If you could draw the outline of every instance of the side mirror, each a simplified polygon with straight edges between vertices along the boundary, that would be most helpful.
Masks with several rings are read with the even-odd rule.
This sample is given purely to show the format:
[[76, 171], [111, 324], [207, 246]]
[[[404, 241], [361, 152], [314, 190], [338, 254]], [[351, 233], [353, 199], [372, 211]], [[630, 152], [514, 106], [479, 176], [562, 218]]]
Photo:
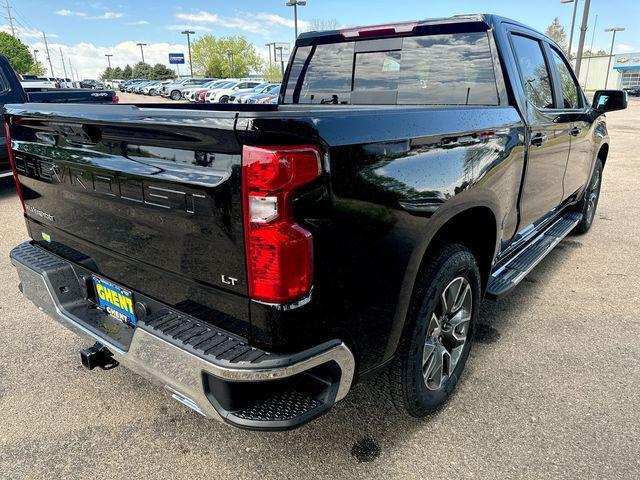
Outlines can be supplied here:
[[627, 92], [622, 90], [597, 90], [594, 95], [592, 106], [595, 111], [602, 112], [609, 112], [619, 110], [627, 109]]

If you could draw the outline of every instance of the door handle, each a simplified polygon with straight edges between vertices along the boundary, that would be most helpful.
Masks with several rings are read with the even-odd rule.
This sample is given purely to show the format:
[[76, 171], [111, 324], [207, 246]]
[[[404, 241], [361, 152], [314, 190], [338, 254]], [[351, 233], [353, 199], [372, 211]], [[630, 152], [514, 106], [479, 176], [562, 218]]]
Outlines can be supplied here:
[[581, 130], [579, 127], [574, 127], [569, 131], [570, 135], [574, 136], [578, 136], [580, 134]]
[[531, 138], [531, 142], [530, 140], [531, 145], [540, 147], [547, 139], [547, 137], [545, 134], [539, 133]]

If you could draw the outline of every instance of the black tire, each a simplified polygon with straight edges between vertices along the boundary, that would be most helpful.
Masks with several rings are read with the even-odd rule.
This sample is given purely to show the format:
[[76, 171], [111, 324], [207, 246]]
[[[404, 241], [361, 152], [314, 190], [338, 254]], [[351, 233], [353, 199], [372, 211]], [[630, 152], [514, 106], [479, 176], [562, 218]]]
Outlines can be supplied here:
[[572, 232], [576, 234], [583, 234], [590, 230], [593, 223], [599, 200], [602, 182], [603, 165], [599, 157], [596, 161], [593, 173], [582, 200], [578, 205], [578, 209], [582, 214], [582, 219], [576, 226]]
[[[481, 297], [481, 278], [476, 260], [472, 253], [462, 245], [450, 244], [438, 249], [423, 270], [417, 282], [408, 315], [404, 333], [396, 355], [388, 373], [392, 399], [398, 410], [403, 410], [414, 417], [422, 417], [436, 410], [445, 403], [454, 390], [468, 357], [479, 312]], [[444, 367], [440, 370], [441, 380], [437, 385], [428, 387], [429, 376], [422, 371], [425, 367], [423, 355], [427, 350], [427, 344], [432, 335], [427, 335], [433, 321], [432, 317], [441, 314], [437, 311], [443, 306], [442, 293], [461, 278], [465, 279], [472, 296], [472, 300], [466, 325], [466, 340], [463, 344], [455, 365], [449, 360], [449, 372], [444, 376]]]
[[181, 92], [177, 90], [175, 90], [171, 92], [170, 97], [172, 100], [176, 101], [181, 99]]

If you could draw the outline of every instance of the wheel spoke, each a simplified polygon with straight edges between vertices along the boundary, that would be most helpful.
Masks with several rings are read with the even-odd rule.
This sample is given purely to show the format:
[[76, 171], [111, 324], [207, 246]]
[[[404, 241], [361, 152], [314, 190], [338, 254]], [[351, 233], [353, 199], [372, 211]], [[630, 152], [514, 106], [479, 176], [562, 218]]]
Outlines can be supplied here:
[[425, 372], [430, 369], [429, 362], [433, 362], [433, 354], [435, 350], [435, 343], [432, 337], [428, 337], [426, 342], [424, 346], [422, 362], [423, 372]]
[[427, 329], [427, 337], [431, 336], [435, 329], [441, 326], [440, 324], [440, 320], [439, 319], [435, 313], [432, 313], [432, 314], [429, 325]]
[[456, 312], [462, 307], [464, 302], [468, 298], [471, 291], [471, 289], [470, 285], [466, 282], [464, 282], [465, 284], [464, 288], [461, 288], [457, 297], [456, 301], [452, 310], [452, 313]]
[[427, 368], [423, 370], [424, 374], [425, 382], [429, 388], [436, 390], [440, 388], [443, 379], [444, 357], [444, 353], [446, 350], [442, 344], [438, 341], [436, 341], [434, 351], [430, 360]]
[[443, 314], [451, 313], [455, 311], [454, 308], [459, 295], [463, 285], [464, 280], [462, 277], [458, 277], [447, 286], [441, 295], [442, 303]]

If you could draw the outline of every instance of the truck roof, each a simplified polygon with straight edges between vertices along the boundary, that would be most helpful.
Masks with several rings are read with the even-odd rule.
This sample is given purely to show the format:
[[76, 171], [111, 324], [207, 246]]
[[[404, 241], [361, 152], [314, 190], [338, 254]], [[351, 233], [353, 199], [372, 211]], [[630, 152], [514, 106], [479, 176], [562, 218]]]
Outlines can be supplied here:
[[447, 17], [435, 18], [404, 22], [399, 22], [387, 24], [350, 27], [334, 30], [305, 32], [298, 36], [297, 46], [311, 45], [315, 43], [332, 40], [331, 37], [354, 38], [394, 36], [413, 31], [427, 29], [435, 33], [445, 33], [458, 31], [463, 25], [466, 32], [470, 28], [476, 31], [492, 28], [499, 23], [507, 22], [535, 32], [543, 36], [542, 33], [517, 21], [504, 17], [492, 14], [465, 14]]

